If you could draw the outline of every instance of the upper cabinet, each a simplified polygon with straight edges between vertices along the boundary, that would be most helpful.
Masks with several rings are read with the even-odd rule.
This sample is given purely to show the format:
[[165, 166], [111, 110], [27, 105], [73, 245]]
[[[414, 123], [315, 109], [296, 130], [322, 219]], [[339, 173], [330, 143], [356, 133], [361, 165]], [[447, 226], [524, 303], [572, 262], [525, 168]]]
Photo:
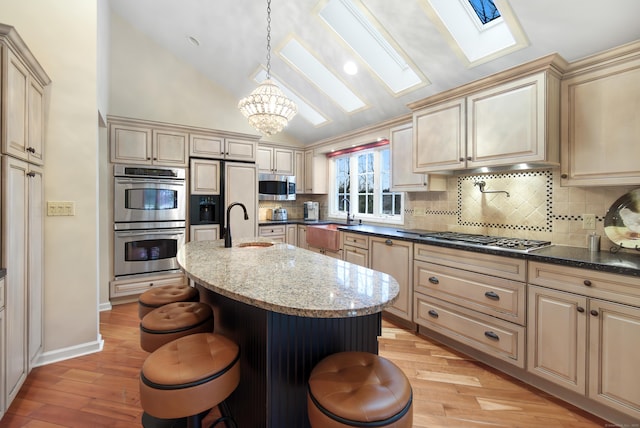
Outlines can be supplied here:
[[413, 142], [413, 172], [446, 171], [510, 165], [525, 163], [536, 165], [559, 165], [559, 121], [561, 58], [553, 55], [469, 84], [410, 105], [414, 109], [413, 120], [414, 133]]
[[392, 178], [391, 183], [391, 191], [416, 191], [437, 190], [441, 191], [446, 190], [446, 178], [441, 176], [431, 176], [419, 173], [413, 173], [407, 164], [407, 160], [412, 158], [412, 153], [413, 127], [411, 123], [394, 127], [390, 129], [390, 149]]
[[637, 185], [640, 181], [640, 90], [640, 42], [635, 42], [574, 63], [563, 79], [561, 86], [562, 101], [561, 112], [561, 139], [562, 145], [561, 184], [569, 186], [596, 186]]
[[190, 133], [189, 138], [189, 153], [191, 157], [198, 157], [216, 159], [234, 160], [252, 162], [256, 162], [256, 153], [257, 143], [255, 140], [238, 138], [226, 138], [220, 135], [204, 133]]
[[302, 193], [309, 194], [325, 194], [329, 191], [327, 185], [328, 179], [328, 164], [326, 156], [323, 154], [318, 154], [316, 155], [313, 149], [305, 150], [304, 157], [304, 178], [303, 182], [304, 186]]
[[1, 129], [2, 153], [39, 165], [44, 165], [44, 148], [45, 88], [50, 82], [49, 78], [13, 27], [0, 24], [1, 81], [3, 86], [0, 92], [2, 96], [2, 125]]
[[257, 157], [256, 161], [258, 165], [258, 169], [260, 173], [265, 173], [287, 175], [295, 175], [295, 165], [294, 150], [280, 147], [260, 145], [257, 150]]

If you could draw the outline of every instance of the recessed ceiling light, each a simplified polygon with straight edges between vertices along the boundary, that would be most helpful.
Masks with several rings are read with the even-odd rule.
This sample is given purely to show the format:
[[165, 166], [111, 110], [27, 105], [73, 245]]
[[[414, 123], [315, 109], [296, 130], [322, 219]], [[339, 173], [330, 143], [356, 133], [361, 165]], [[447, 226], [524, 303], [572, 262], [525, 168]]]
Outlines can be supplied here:
[[352, 61], [349, 61], [344, 64], [343, 69], [348, 75], [353, 75], [357, 74], [358, 70], [356, 63]]
[[187, 36], [188, 41], [194, 46], [198, 47], [199, 45], [200, 47], [200, 42], [196, 37], [192, 36]]

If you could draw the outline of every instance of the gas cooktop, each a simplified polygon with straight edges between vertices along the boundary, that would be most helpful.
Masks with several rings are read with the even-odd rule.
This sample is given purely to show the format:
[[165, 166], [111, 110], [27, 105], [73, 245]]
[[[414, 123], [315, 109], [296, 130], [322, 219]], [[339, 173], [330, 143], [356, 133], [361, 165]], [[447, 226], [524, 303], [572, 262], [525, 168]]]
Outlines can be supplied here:
[[550, 241], [523, 239], [481, 235], [452, 232], [422, 232], [406, 231], [398, 230], [401, 232], [415, 234], [422, 238], [430, 240], [442, 241], [459, 243], [463, 243], [469, 245], [503, 249], [522, 252], [526, 252], [552, 245]]

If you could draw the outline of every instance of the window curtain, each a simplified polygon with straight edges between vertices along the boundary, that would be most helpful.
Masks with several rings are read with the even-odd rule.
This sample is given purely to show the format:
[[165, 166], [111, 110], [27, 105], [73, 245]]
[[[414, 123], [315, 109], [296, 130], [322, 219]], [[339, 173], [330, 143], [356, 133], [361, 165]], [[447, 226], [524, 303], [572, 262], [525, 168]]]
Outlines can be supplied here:
[[327, 153], [326, 156], [329, 158], [340, 156], [374, 148], [375, 148], [390, 144], [388, 139], [382, 139], [382, 140], [353, 147], [348, 148], [335, 151]]

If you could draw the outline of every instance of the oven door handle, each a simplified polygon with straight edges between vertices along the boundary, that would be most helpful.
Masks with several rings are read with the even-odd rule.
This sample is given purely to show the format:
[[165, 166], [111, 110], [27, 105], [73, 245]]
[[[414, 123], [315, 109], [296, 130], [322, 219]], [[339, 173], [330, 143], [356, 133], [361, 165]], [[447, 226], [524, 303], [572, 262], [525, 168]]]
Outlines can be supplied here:
[[155, 230], [148, 230], [126, 231], [114, 231], [119, 236], [133, 236], [154, 235], [165, 235], [182, 234], [186, 233], [184, 229], [157, 229]]
[[144, 179], [128, 178], [116, 177], [115, 179], [117, 184], [166, 184], [180, 186], [185, 186], [185, 180], [179, 180], [157, 179]]

